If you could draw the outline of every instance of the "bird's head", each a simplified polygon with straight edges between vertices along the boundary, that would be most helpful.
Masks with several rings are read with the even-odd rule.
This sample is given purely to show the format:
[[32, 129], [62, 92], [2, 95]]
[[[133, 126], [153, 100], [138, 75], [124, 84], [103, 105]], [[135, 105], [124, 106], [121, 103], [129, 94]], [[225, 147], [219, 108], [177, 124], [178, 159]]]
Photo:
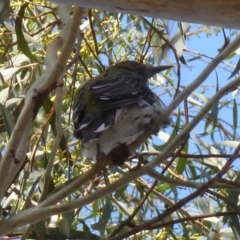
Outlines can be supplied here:
[[118, 73], [120, 74], [126, 72], [128, 73], [131, 72], [134, 74], [139, 74], [137, 75], [144, 77], [142, 78], [148, 79], [152, 77], [156, 74], [160, 72], [168, 69], [174, 67], [170, 65], [156, 66], [149, 66], [145, 64], [139, 63], [135, 61], [123, 61], [125, 62], [120, 62], [113, 65], [106, 69], [106, 72], [109, 73], [114, 74]]

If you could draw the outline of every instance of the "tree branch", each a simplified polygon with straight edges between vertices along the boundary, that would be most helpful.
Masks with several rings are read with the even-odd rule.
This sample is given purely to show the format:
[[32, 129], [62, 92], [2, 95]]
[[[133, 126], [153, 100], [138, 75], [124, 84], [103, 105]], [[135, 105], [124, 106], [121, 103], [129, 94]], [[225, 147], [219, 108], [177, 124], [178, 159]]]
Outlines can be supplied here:
[[[57, 38], [59, 43], [58, 48], [63, 45], [62, 49], [62, 53], [59, 57], [57, 62], [54, 67], [52, 71], [46, 70], [43, 81], [37, 81], [36, 85], [31, 90], [26, 97], [25, 105], [18, 119], [15, 127], [12, 133], [8, 143], [3, 157], [0, 164], [0, 180], [1, 184], [0, 193], [0, 199], [2, 199], [9, 185], [21, 167], [26, 156], [27, 144], [26, 138], [28, 135], [32, 124], [33, 118], [37, 113], [43, 102], [51, 91], [55, 88], [58, 80], [63, 74], [65, 70], [66, 63], [72, 51], [78, 31], [77, 30], [80, 24], [81, 18], [83, 11], [82, 9], [76, 8], [74, 12], [73, 18], [69, 27], [65, 26], [64, 32], [65, 30], [68, 33], [66, 39]], [[19, 162], [19, 164], [14, 163], [14, 157], [12, 153], [14, 153], [16, 158]]]

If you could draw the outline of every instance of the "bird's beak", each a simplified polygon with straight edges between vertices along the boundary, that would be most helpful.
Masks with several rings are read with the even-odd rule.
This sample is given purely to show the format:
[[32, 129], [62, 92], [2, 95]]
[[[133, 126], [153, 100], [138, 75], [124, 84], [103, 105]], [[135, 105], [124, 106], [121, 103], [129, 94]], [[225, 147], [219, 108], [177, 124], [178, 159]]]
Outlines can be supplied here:
[[158, 66], [156, 67], [148, 66], [147, 69], [148, 78], [150, 78], [154, 76], [156, 74], [160, 72], [168, 69], [174, 67], [171, 65], [167, 65], [165, 66]]

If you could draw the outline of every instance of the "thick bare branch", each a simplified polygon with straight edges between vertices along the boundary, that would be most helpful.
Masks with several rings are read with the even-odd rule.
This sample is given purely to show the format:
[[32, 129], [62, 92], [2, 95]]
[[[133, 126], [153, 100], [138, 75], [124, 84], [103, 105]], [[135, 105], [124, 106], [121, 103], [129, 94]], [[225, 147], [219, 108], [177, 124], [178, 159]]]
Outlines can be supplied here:
[[[148, 16], [185, 22], [199, 23], [214, 26], [214, 25], [223, 27], [240, 29], [239, 18], [240, 0], [231, 0], [227, 1], [217, 0], [202, 1], [196, 0], [186, 0], [182, 1], [174, 0], [131, 0], [133, 1], [125, 0], [114, 0], [110, 1], [100, 0], [93, 0], [89, 1], [81, 0], [69, 0], [67, 3], [80, 6], [85, 8], [98, 9], [106, 11], [119, 12], [131, 14], [135, 15]], [[64, 3], [64, 0], [54, 0], [55, 2], [60, 3]]]

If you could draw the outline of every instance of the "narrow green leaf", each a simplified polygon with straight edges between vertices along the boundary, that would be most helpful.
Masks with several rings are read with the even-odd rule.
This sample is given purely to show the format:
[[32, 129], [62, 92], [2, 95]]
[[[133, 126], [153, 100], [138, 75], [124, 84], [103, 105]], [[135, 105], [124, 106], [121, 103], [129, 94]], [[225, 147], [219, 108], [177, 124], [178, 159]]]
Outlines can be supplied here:
[[100, 75], [103, 71], [104, 71], [104, 70], [100, 64], [96, 61], [95, 60], [95, 65]]
[[10, 8], [10, 0], [0, 0], [0, 24], [2, 24], [7, 17], [8, 17]]
[[179, 57], [180, 62], [185, 65], [186, 65], [186, 61], [183, 55]]
[[[115, 192], [114, 196], [116, 199], [121, 198], [124, 196], [124, 192], [125, 192], [127, 187], [129, 186], [127, 185], [121, 188], [117, 191]], [[137, 186], [138, 188], [138, 185]]]
[[35, 224], [34, 225], [34, 230], [33, 230], [36, 235], [39, 236], [43, 235], [45, 232], [45, 224], [46, 224], [45, 220], [41, 220], [43, 221], [40, 221]]
[[[230, 215], [228, 216], [229, 220], [229, 223], [231, 227], [236, 238], [236, 239], [240, 239], [240, 230], [239, 228], [240, 224], [238, 215], [236, 212], [236, 215]], [[228, 201], [232, 203], [233, 204], [231, 205], [227, 204], [227, 207], [228, 211], [233, 211], [233, 210], [232, 206], [233, 205], [239, 209], [238, 203], [239, 195], [239, 191], [231, 190], [230, 192], [229, 190]], [[235, 180], [234, 182], [238, 184], [240, 183], [240, 173]]]
[[94, 239], [98, 240], [100, 239], [99, 237], [91, 233], [90, 229], [85, 222], [86, 221], [80, 220], [78, 221], [83, 224], [84, 236], [85, 238], [83, 239], [87, 239], [96, 240]]
[[98, 201], [94, 201], [92, 205], [93, 211], [93, 216], [95, 219], [98, 215], [98, 211], [99, 210], [98, 206], [99, 208]]
[[233, 140], [237, 139], [236, 138], [236, 132], [238, 125], [238, 110], [237, 106], [236, 99], [234, 99], [233, 104]]
[[6, 130], [8, 134], [8, 136], [10, 136], [14, 128], [15, 124], [15, 123], [11, 114], [11, 113], [4, 105], [0, 104], [0, 109], [5, 125]]
[[231, 74], [228, 79], [232, 78], [234, 76], [239, 72], [240, 68], [240, 58], [237, 63], [235, 68]]
[[[178, 173], [178, 174], [182, 174], [186, 167], [188, 160], [184, 157], [179, 157], [178, 160], [176, 169]], [[186, 142], [185, 146], [184, 144], [183, 152], [188, 153], [188, 142]]]
[[[217, 125], [218, 119], [218, 114], [219, 110], [218, 103], [219, 102], [215, 103], [209, 115], [211, 123], [212, 123], [212, 127], [211, 128], [207, 130], [207, 129], [209, 122], [209, 121], [206, 122], [205, 127], [205, 132], [208, 134], [212, 134], [215, 129]], [[220, 91], [219, 90], [219, 85], [217, 71], [216, 73], [216, 92]]]
[[112, 204], [107, 200], [105, 205], [104, 206], [102, 216], [100, 217], [98, 222], [94, 224], [91, 225], [92, 229], [94, 230], [98, 230], [105, 229], [106, 225], [108, 222], [110, 218], [112, 211]]
[[62, 214], [63, 219], [62, 220], [60, 223], [59, 228], [61, 234], [63, 234], [68, 237], [70, 236], [70, 232], [74, 218], [74, 211], [72, 210], [73, 211], [69, 211]]
[[[162, 48], [158, 48], [154, 47], [152, 49], [154, 58], [158, 65], [159, 63], [160, 65], [160, 63], [162, 59]], [[162, 40], [157, 33], [153, 33], [152, 37], [151, 38], [151, 45], [154, 46], [161, 46], [162, 44]]]
[[24, 35], [22, 31], [22, 18], [23, 20], [25, 10], [29, 3], [24, 3], [21, 7], [16, 18], [15, 24], [15, 28], [17, 39], [18, 46], [21, 51], [30, 59], [35, 62], [39, 62], [39, 61], [32, 53], [28, 46], [28, 44], [24, 37]]

